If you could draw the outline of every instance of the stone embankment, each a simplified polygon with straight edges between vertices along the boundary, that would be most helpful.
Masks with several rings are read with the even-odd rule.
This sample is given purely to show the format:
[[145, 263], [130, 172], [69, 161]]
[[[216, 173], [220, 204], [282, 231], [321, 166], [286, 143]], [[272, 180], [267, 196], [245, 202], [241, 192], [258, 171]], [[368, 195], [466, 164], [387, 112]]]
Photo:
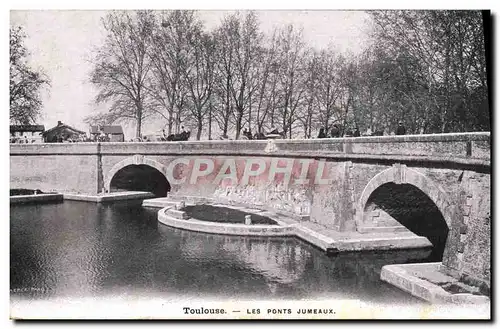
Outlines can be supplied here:
[[[343, 233], [328, 229], [323, 226], [307, 221], [302, 221], [298, 218], [267, 210], [257, 209], [242, 205], [219, 205], [212, 200], [205, 198], [201, 200], [193, 197], [193, 202], [185, 201], [191, 198], [176, 199], [167, 197], [144, 200], [142, 206], [163, 208], [158, 212], [158, 219], [161, 223], [173, 227], [193, 231], [216, 234], [263, 236], [295, 236], [315, 246], [329, 254], [348, 251], [383, 250], [425, 248], [429, 248], [433, 245], [424, 237], [418, 236], [410, 232], [372, 233], [344, 232]], [[279, 225], [251, 225], [201, 221], [194, 218], [189, 218], [182, 209], [187, 205], [194, 205], [211, 204], [215, 206], [222, 206], [239, 210], [250, 215], [255, 214], [268, 217]]]

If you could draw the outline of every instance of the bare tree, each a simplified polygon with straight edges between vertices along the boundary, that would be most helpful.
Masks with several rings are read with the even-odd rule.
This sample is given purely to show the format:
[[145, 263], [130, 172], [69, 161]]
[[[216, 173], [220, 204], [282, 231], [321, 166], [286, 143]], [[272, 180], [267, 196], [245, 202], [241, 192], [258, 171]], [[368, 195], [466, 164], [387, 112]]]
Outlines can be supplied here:
[[303, 39], [303, 34], [302, 30], [298, 30], [292, 25], [288, 25], [280, 31], [279, 40], [279, 58], [280, 64], [279, 68], [280, 86], [280, 93], [282, 97], [280, 106], [278, 107], [283, 133], [291, 138], [293, 125], [297, 120], [297, 111], [303, 100], [305, 90], [305, 76], [304, 72], [306, 68], [305, 61], [306, 55], [305, 50], [305, 43]]
[[358, 115], [354, 110], [356, 96], [358, 92], [357, 75], [358, 74], [356, 64], [353, 60], [349, 60], [342, 55], [339, 60], [339, 64], [341, 67], [339, 74], [339, 78], [342, 83], [340, 90], [340, 96], [338, 97], [339, 111], [335, 112], [336, 116], [335, 120], [341, 124], [341, 134], [348, 134], [352, 133], [354, 128], [360, 126]]
[[40, 70], [35, 70], [27, 64], [28, 51], [23, 43], [26, 36], [21, 27], [10, 27], [10, 84], [9, 88], [10, 94], [10, 122], [16, 124], [26, 124], [35, 123], [37, 118], [41, 115], [42, 103], [40, 91], [44, 88], [50, 86], [49, 78]]
[[[111, 122], [122, 120], [134, 120], [136, 125], [136, 137], [140, 137], [143, 120], [148, 116], [148, 107], [150, 103], [146, 86], [150, 74], [151, 64], [148, 54], [150, 36], [153, 30], [152, 12], [142, 11], [137, 12], [117, 11], [107, 15], [102, 22], [107, 33], [104, 45], [96, 51], [92, 60], [94, 66], [91, 76], [91, 82], [98, 87], [99, 91], [95, 99], [97, 103], [111, 102], [109, 110], [106, 114], [98, 114], [104, 121]], [[88, 120], [92, 120], [91, 116]]]
[[213, 85], [214, 57], [214, 43], [210, 35], [205, 33], [200, 29], [197, 31], [193, 32], [188, 41], [189, 51], [187, 58], [188, 65], [183, 65], [183, 75], [185, 83], [189, 92], [190, 109], [191, 114], [195, 121], [197, 126], [197, 140], [200, 139], [206, 115], [210, 109], [208, 102], [211, 97]]
[[[316, 117], [318, 117], [320, 112], [316, 109], [319, 81], [320, 83], [319, 75], [321, 74], [320, 69], [320, 63], [318, 53], [312, 50], [309, 52], [310, 56], [307, 60], [307, 64], [304, 99], [304, 105], [301, 109], [298, 119], [302, 126], [304, 138], [312, 138], [312, 131], [313, 127], [316, 128]], [[326, 127], [323, 124], [322, 127]]]
[[235, 125], [236, 134], [235, 138], [238, 139], [243, 124], [243, 120], [246, 112], [250, 110], [249, 104], [250, 100], [250, 96], [254, 90], [256, 79], [254, 80], [262, 35], [259, 29], [259, 25], [256, 12], [250, 11], [245, 13], [242, 18], [242, 13], [238, 12], [224, 18], [220, 27], [217, 32], [218, 58], [219, 63], [218, 68], [218, 76], [221, 77], [225, 84], [219, 92], [225, 99], [225, 113], [231, 113], [231, 117], [234, 121]]
[[[275, 30], [265, 46], [261, 47], [260, 52], [259, 60], [257, 64], [257, 71], [255, 75], [256, 80], [255, 82], [256, 94], [254, 98], [256, 103], [256, 129], [260, 134], [264, 129], [264, 124], [267, 119], [273, 120], [273, 116], [269, 115], [275, 107], [277, 98], [276, 95], [278, 78], [278, 65], [277, 52], [278, 46], [277, 31]], [[272, 121], [271, 125], [275, 123]]]
[[236, 22], [225, 16], [222, 22], [222, 24], [214, 33], [214, 39], [216, 44], [214, 81], [215, 85], [214, 99], [216, 104], [213, 108], [214, 113], [213, 117], [217, 123], [219, 128], [222, 132], [222, 136], [227, 136], [229, 128], [231, 114], [233, 110], [234, 104], [231, 94], [231, 89], [234, 73], [234, 62], [233, 58], [234, 54], [232, 50], [232, 43], [230, 37], [231, 31], [235, 29], [231, 26]]
[[237, 12], [225, 16], [213, 32], [208, 33], [195, 11], [165, 11], [158, 13], [140, 12], [113, 12], [102, 21], [108, 34], [104, 45], [95, 52], [92, 80], [99, 88], [96, 102], [111, 102], [110, 111], [92, 116], [89, 120], [107, 122], [130, 119], [136, 121], [139, 136], [142, 120], [155, 112], [165, 119], [169, 134], [179, 131], [181, 123], [197, 127], [197, 139], [201, 137], [207, 122], [209, 139], [217, 129], [225, 136], [234, 133], [238, 139], [243, 126], [262, 132], [268, 127], [277, 125], [289, 138], [299, 135], [309, 139], [318, 127], [330, 128], [333, 123], [339, 123], [342, 129], [394, 130], [398, 121], [403, 121], [410, 133], [479, 130], [489, 130], [488, 92], [481, 13], [476, 11], [371, 11], [374, 27], [371, 44], [360, 56], [338, 54], [332, 47], [316, 51], [307, 46], [301, 30], [291, 24], [278, 28], [267, 37], [261, 32], [256, 11]]
[[187, 87], [184, 83], [183, 76], [185, 71], [190, 69], [185, 66], [192, 64], [188, 59], [189, 47], [189, 43], [193, 34], [201, 28], [201, 23], [196, 16], [196, 11], [176, 10], [174, 11], [164, 11], [159, 14], [152, 37], [152, 41], [153, 47], [150, 48], [149, 55], [153, 65], [152, 74], [148, 88], [150, 93], [154, 99], [156, 105], [155, 109], [167, 122], [166, 126], [169, 135], [173, 133], [173, 129], [178, 134], [182, 122], [185, 118], [187, 111], [185, 108], [189, 91]]
[[382, 120], [382, 115], [387, 114], [389, 103], [387, 95], [391, 95], [392, 84], [389, 88], [387, 85], [389, 81], [385, 80], [386, 76], [383, 73], [387, 71], [388, 66], [384, 64], [384, 60], [374, 47], [370, 47], [355, 59], [356, 73], [354, 77], [356, 86], [356, 93], [353, 97], [353, 107], [356, 111], [357, 119], [361, 129], [365, 129], [373, 133], [383, 131], [385, 127], [385, 120]]
[[316, 98], [320, 111], [318, 119], [322, 127], [328, 128], [335, 123], [339, 123], [341, 115], [338, 103], [341, 93], [342, 87], [344, 82], [341, 78], [341, 72], [344, 58], [331, 48], [326, 50], [322, 50], [319, 55], [318, 62], [318, 72], [316, 90]]
[[425, 109], [425, 113], [421, 112], [419, 120], [428, 131], [433, 132], [480, 130], [489, 129], [489, 119], [487, 103], [487, 89], [482, 22], [482, 17], [479, 11], [386, 11], [370, 13], [375, 23], [374, 38], [393, 59], [393, 64], [399, 67], [398, 79], [405, 82], [399, 85], [398, 92], [403, 96], [396, 99], [403, 101], [400, 109], [412, 114], [404, 117], [407, 124], [414, 121], [419, 111], [413, 106], [418, 103], [419, 107]]

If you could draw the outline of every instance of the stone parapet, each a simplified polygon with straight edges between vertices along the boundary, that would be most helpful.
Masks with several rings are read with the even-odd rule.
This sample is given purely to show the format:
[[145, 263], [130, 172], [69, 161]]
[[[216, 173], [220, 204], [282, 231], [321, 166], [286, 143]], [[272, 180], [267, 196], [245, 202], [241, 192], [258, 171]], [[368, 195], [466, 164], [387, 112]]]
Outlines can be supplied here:
[[275, 140], [271, 141], [274, 147], [269, 150], [269, 141], [255, 140], [214, 141], [157, 142], [153, 143], [74, 143], [10, 144], [10, 155], [49, 154], [85, 154], [120, 155], [135, 154], [152, 155], [156, 154], [187, 155], [259, 155], [274, 154], [286, 156], [288, 154], [316, 152], [318, 154], [354, 154], [423, 156], [453, 158], [483, 159], [490, 160], [490, 132], [474, 132], [472, 133], [463, 133], [392, 136], [345, 138], [311, 139]]

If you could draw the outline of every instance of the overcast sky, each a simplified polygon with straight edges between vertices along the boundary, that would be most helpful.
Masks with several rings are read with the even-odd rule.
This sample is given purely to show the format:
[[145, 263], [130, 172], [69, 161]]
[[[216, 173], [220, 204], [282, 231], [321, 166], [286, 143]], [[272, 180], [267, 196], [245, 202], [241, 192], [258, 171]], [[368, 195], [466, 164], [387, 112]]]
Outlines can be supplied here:
[[[50, 92], [44, 94], [43, 118], [38, 121], [48, 129], [56, 125], [58, 120], [88, 132], [88, 127], [82, 120], [93, 111], [105, 109], [92, 103], [96, 91], [88, 80], [91, 64], [86, 61], [94, 47], [98, 47], [103, 41], [103, 31], [100, 19], [105, 15], [106, 11], [45, 11], [11, 11], [11, 25], [22, 25], [28, 36], [25, 44], [31, 53], [30, 62], [33, 66], [43, 68], [51, 80]], [[316, 48], [326, 48], [330, 43], [340, 51], [360, 52], [366, 44], [368, 28], [367, 23], [368, 15], [361, 11], [259, 11], [262, 32], [268, 34], [275, 28], [289, 23], [293, 23], [304, 28], [304, 37], [308, 44]], [[227, 11], [199, 11], [200, 16], [209, 30], [220, 24], [221, 19]], [[153, 124], [145, 123], [143, 130], [145, 134], [153, 132], [159, 128]], [[126, 139], [131, 139], [135, 129], [131, 126], [125, 128]]]

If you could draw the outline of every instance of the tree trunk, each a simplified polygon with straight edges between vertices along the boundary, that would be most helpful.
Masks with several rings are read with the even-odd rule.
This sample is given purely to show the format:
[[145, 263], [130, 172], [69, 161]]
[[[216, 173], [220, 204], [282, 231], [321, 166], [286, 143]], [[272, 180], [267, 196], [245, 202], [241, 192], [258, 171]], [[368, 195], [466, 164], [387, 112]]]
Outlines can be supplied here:
[[229, 126], [227, 115], [224, 120], [223, 133], [224, 136], [227, 136], [228, 130], [228, 124]]
[[169, 114], [168, 123], [168, 132], [167, 136], [170, 136], [172, 134], [173, 122], [173, 112], [172, 110]]
[[208, 130], [208, 139], [211, 140], [212, 140], [212, 105], [210, 101], [209, 106], [209, 110]]
[[140, 110], [139, 109], [137, 114], [136, 121], [136, 138], [141, 138], [141, 134], [142, 116], [142, 111]]
[[180, 129], [180, 112], [179, 107], [176, 111], [175, 116], [175, 133], [178, 134]]
[[260, 103], [258, 107], [257, 108], [256, 120], [257, 126], [256, 128], [258, 133], [261, 129], [260, 116]]
[[229, 113], [231, 113], [233, 109], [231, 108], [230, 101], [230, 90], [229, 92], [230, 84], [230, 78], [232, 77], [228, 74], [226, 78], [226, 92], [225, 90], [226, 98], [226, 108], [224, 120], [224, 125], [223, 136], [227, 136], [229, 123]]
[[237, 111], [238, 111], [236, 123], [236, 134], [235, 139], [238, 140], [239, 138], [241, 128], [241, 124], [243, 115], [243, 109], [238, 108]]
[[200, 140], [202, 131], [202, 118], [198, 118], [197, 123], [197, 140]]
[[251, 131], [251, 130], [252, 124], [251, 126], [252, 118], [252, 93], [250, 89], [249, 94], [249, 113], [248, 126], [248, 130]]

